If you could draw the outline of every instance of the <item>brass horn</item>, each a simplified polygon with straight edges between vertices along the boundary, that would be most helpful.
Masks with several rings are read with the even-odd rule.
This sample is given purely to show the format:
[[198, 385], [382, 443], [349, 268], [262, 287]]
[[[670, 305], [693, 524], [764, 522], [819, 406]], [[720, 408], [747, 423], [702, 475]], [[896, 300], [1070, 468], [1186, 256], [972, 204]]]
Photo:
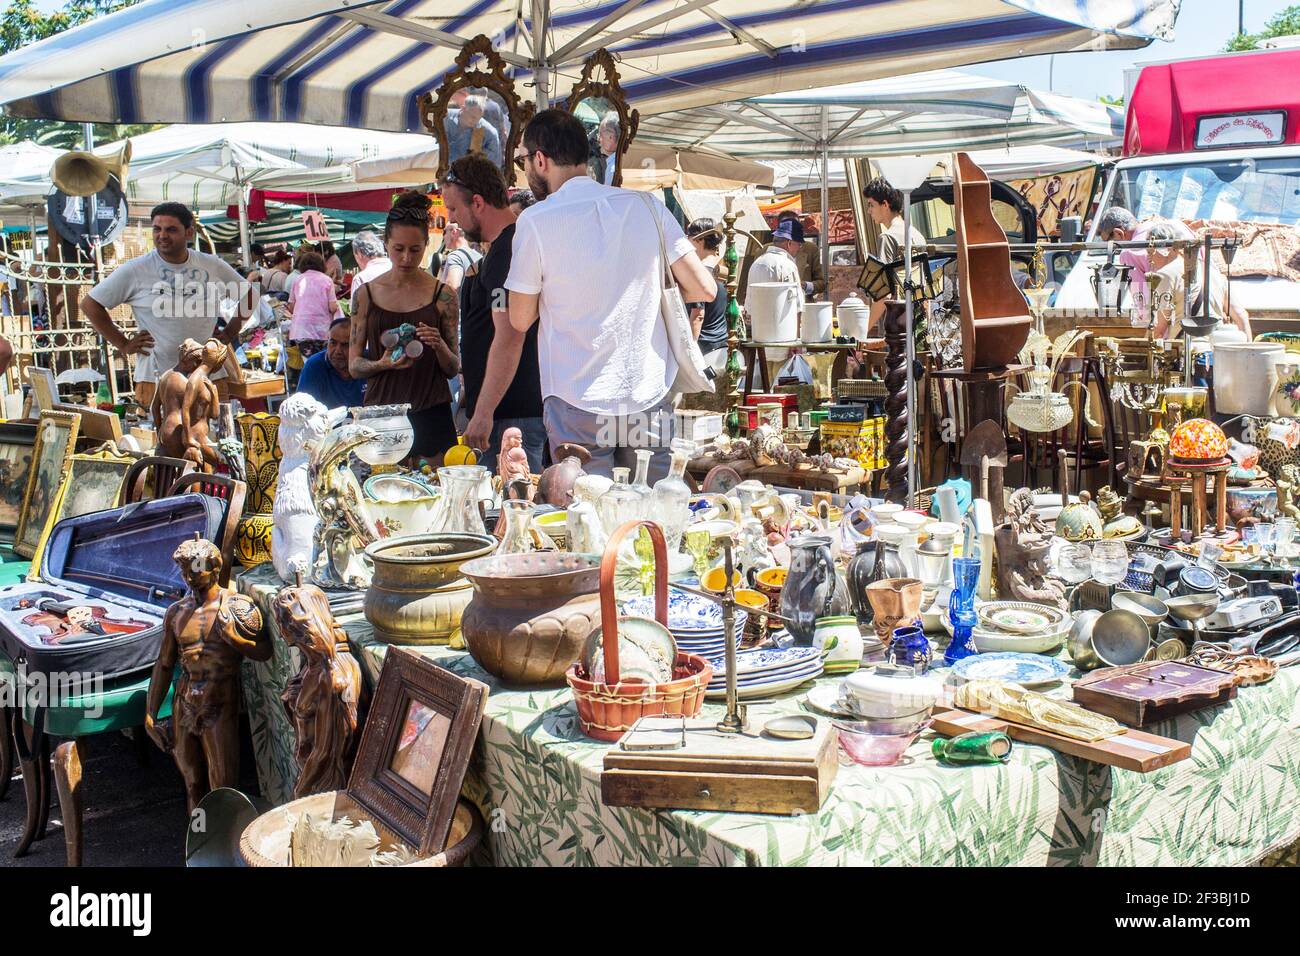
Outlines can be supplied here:
[[71, 196], [86, 196], [95, 195], [107, 185], [111, 176], [115, 176], [121, 186], [125, 187], [128, 166], [131, 156], [131, 145], [128, 139], [114, 154], [100, 155], [84, 151], [69, 151], [60, 156], [51, 167], [51, 179], [56, 188], [63, 194]]

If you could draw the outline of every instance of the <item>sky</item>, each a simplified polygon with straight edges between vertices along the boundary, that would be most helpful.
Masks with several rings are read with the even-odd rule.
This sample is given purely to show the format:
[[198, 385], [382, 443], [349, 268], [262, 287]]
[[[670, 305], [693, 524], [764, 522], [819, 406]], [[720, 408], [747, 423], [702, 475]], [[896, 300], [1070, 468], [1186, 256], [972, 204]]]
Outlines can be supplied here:
[[[1218, 54], [1237, 31], [1238, 3], [1231, 0], [1184, 0], [1175, 25], [1175, 39], [1171, 42], [1156, 40], [1142, 49], [1094, 53], [1076, 53], [1022, 58], [1017, 60], [975, 65], [963, 68], [968, 72], [1003, 80], [1016, 80], [1029, 87], [1090, 99], [1100, 96], [1118, 97], [1124, 94], [1124, 71], [1138, 64]], [[1247, 33], [1260, 32], [1271, 17], [1299, 0], [1244, 0], [1245, 29]]]
[[[1030, 87], [1091, 99], [1101, 96], [1119, 97], [1124, 93], [1124, 70], [1141, 63], [1208, 55], [1220, 52], [1238, 28], [1238, 3], [1231, 0], [1184, 0], [1175, 27], [1175, 39], [1171, 42], [1156, 40], [1143, 49], [1097, 53], [1078, 53], [1033, 57], [966, 67], [968, 72], [1004, 80], [1017, 80]], [[1243, 0], [1246, 33], [1260, 32], [1271, 17], [1298, 0]], [[63, 7], [64, 0], [37, 0], [37, 6], [48, 12]]]

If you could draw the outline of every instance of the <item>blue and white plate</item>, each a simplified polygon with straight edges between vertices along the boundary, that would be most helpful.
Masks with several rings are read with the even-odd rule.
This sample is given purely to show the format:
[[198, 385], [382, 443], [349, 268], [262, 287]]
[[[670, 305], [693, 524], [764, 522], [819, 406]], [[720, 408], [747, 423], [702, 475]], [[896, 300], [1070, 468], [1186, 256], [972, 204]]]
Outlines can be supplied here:
[[[738, 679], [751, 675], [793, 669], [820, 659], [820, 652], [810, 646], [784, 649], [759, 649], [739, 652], [736, 656], [736, 662]], [[715, 675], [725, 673], [725, 658], [720, 657], [708, 660], [714, 669]]]
[[[695, 633], [713, 631], [720, 632], [723, 625], [723, 609], [721, 605], [705, 598], [677, 590], [670, 590], [668, 596], [668, 628], [674, 632]], [[624, 614], [654, 618], [655, 600], [653, 595], [633, 597], [624, 603]]]
[[[819, 661], [812, 669], [792, 674], [777, 674], [773, 680], [738, 683], [737, 694], [739, 699], [748, 699], [782, 694], [791, 691], [821, 675], [822, 668]], [[724, 698], [726, 694], [725, 681], [717, 685], [711, 683], [705, 692], [706, 698]]]
[[953, 666], [953, 672], [965, 680], [990, 679], [1016, 683], [1026, 687], [1055, 683], [1069, 674], [1070, 667], [1062, 661], [1034, 654], [1001, 652], [972, 655], [962, 659]]
[[[802, 682], [822, 675], [823, 671], [820, 666], [805, 668], [762, 675], [766, 679], [760, 680], [753, 679], [736, 681], [738, 690], [754, 687], [766, 687], [774, 685], [785, 685], [793, 681]], [[707, 687], [709, 691], [725, 690], [726, 680], [710, 680]]]

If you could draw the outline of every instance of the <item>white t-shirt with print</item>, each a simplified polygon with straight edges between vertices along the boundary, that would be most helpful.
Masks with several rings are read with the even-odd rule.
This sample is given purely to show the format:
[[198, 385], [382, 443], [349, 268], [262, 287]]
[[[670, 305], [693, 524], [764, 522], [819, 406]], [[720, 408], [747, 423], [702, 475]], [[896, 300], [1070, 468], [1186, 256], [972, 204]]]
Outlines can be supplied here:
[[647, 203], [640, 192], [607, 186], [582, 175], [568, 180], [546, 200], [526, 209], [517, 221], [507, 291], [539, 295], [539, 364], [543, 398], [553, 396], [597, 416], [627, 414], [653, 407], [667, 395], [678, 371], [659, 312], [663, 284], [659, 234], [650, 211], [652, 204], [661, 224], [670, 264], [694, 249], [675, 219], [662, 202]]
[[250, 285], [220, 257], [190, 249], [185, 263], [168, 263], [156, 250], [125, 263], [114, 270], [90, 291], [89, 297], [107, 310], [129, 303], [138, 327], [154, 336], [154, 345], [150, 355], [137, 355], [134, 375], [135, 381], [152, 382], [177, 363], [181, 342], [191, 338], [201, 342], [210, 337], [221, 315], [220, 304], [223, 299], [242, 300]]

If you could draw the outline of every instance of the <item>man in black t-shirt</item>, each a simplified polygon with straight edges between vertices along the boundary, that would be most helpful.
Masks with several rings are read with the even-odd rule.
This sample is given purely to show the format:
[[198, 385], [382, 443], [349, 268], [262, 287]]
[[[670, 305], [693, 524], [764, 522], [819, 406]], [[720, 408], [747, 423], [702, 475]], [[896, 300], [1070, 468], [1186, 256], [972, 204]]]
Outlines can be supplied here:
[[466, 275], [460, 287], [461, 363], [465, 389], [461, 400], [470, 421], [463, 438], [468, 446], [486, 450], [483, 463], [494, 469], [503, 431], [510, 427], [519, 427], [531, 470], [540, 474], [546, 437], [542, 411], [536, 324], [526, 333], [517, 332], [510, 326], [505, 282], [510, 270], [515, 217], [509, 206], [506, 182], [499, 168], [483, 156], [472, 153], [453, 162], [444, 180], [442, 192], [450, 221], [457, 223], [471, 242], [490, 242], [489, 251]]

